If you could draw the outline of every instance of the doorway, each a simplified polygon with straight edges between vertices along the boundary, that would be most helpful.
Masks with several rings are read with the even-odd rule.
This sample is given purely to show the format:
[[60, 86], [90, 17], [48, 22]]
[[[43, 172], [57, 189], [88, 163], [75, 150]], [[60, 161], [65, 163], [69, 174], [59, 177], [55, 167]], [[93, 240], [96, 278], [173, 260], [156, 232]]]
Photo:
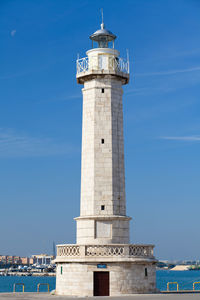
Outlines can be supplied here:
[[109, 272], [94, 272], [94, 296], [109, 296]]

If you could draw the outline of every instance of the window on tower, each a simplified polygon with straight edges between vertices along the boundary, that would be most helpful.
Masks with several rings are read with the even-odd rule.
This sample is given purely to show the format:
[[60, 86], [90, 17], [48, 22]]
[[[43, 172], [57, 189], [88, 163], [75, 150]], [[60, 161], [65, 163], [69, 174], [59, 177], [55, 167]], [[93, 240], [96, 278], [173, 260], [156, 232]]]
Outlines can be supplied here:
[[101, 210], [105, 210], [105, 205], [101, 205]]
[[148, 272], [146, 267], [145, 269], [145, 277], [149, 276], [148, 275]]
[[104, 144], [104, 139], [101, 139], [101, 143]]
[[104, 93], [104, 88], [102, 88], [102, 93]]

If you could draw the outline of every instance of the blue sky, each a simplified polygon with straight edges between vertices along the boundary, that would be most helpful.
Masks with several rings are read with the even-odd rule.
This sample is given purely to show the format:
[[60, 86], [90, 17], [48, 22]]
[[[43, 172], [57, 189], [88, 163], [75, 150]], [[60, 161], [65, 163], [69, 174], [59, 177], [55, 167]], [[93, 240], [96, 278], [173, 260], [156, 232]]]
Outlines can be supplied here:
[[77, 85], [75, 76], [77, 54], [84, 58], [86, 50], [91, 49], [91, 41], [87, 37], [100, 27], [100, 7], [104, 8], [104, 21], [107, 28], [117, 35], [115, 47], [125, 57], [127, 48], [130, 54], [131, 79], [129, 85], [124, 87], [124, 121], [127, 212], [134, 219], [131, 223], [131, 243], [153, 243], [157, 246], [155, 252], [158, 258], [167, 259], [198, 259], [200, 244], [199, 232], [200, 192], [200, 41], [200, 2], [196, 0], [138, 0], [82, 1], [20, 0], [16, 1], [0, 0], [0, 7], [0, 156], [0, 198], [1, 202], [0, 233], [1, 238], [0, 254], [29, 255], [44, 252], [52, 253], [52, 243], [75, 243], [75, 222], [72, 217], [79, 216], [82, 106], [81, 85]]

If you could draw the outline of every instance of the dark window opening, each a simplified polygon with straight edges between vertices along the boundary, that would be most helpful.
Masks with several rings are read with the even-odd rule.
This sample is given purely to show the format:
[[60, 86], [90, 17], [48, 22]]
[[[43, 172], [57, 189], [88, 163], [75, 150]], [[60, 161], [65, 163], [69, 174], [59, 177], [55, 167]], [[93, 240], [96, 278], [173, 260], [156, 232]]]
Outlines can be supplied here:
[[101, 205], [101, 210], [105, 210], [105, 205]]
[[101, 139], [101, 143], [104, 144], [104, 139]]
[[61, 276], [63, 272], [63, 268], [62, 265], [60, 271], [61, 269]]
[[145, 268], [145, 277], [149, 276], [148, 275], [147, 268]]
[[102, 88], [102, 93], [104, 93], [104, 88]]

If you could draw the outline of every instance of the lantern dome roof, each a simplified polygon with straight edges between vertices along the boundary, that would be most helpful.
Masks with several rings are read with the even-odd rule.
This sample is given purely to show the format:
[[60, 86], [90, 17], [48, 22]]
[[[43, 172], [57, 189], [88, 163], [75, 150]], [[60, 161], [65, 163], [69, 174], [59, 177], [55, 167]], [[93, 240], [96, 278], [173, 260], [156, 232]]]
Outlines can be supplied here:
[[115, 35], [110, 31], [106, 29], [105, 30], [105, 26], [103, 22], [101, 25], [101, 29], [98, 30], [93, 33], [90, 37], [90, 39], [96, 42], [98, 42], [103, 39], [104, 39], [108, 42], [113, 41], [116, 39], [116, 35]]

